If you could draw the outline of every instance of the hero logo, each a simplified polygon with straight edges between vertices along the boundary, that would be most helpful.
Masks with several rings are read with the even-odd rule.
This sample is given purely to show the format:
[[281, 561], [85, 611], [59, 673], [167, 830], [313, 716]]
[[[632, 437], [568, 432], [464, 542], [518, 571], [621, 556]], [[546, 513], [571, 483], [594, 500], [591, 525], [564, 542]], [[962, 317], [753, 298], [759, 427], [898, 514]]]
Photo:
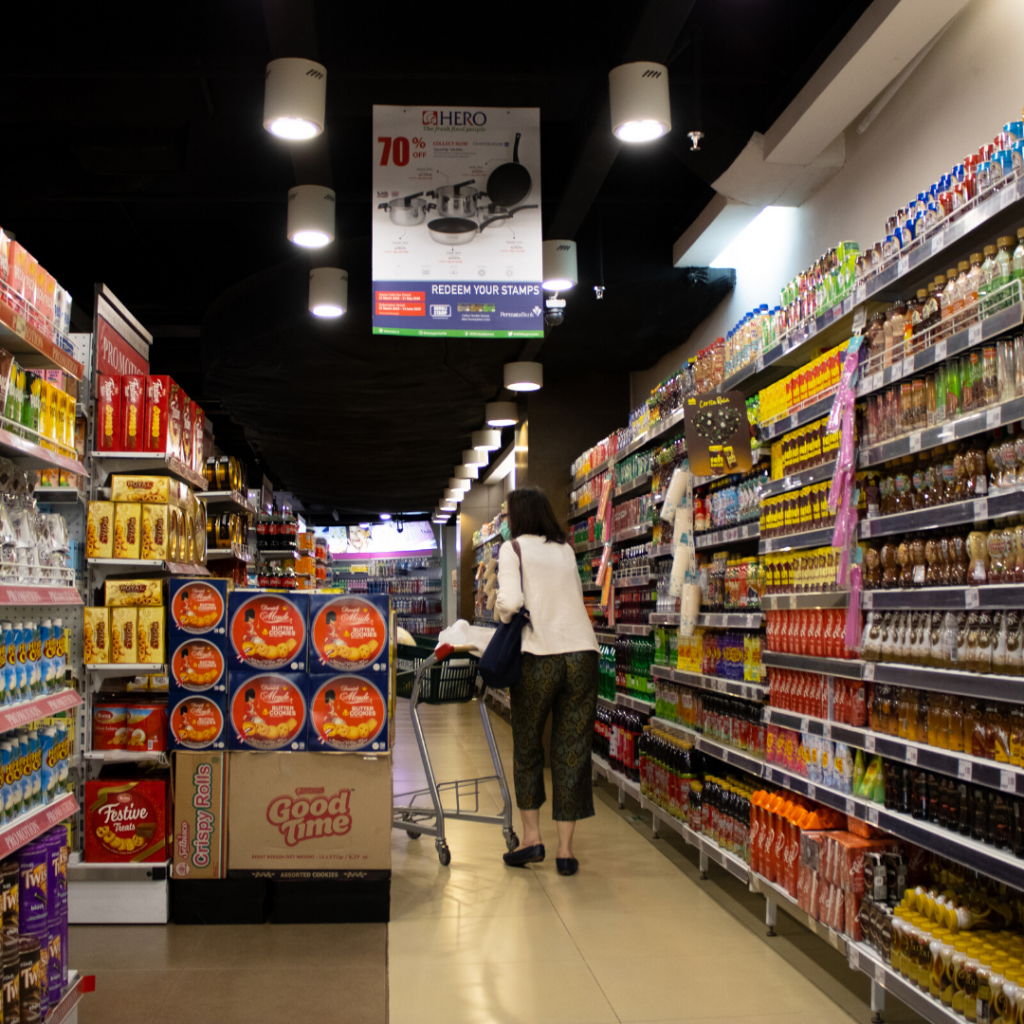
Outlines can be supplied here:
[[442, 304], [438, 304], [430, 306], [430, 316], [434, 318], [448, 318], [451, 314], [451, 309], [450, 305]]
[[482, 111], [473, 112], [462, 110], [439, 111], [435, 110], [422, 110], [422, 124], [429, 126], [467, 126], [484, 127], [487, 122], [487, 115]]
[[351, 830], [352, 820], [349, 807], [350, 790], [343, 789], [333, 796], [314, 796], [310, 800], [285, 796], [276, 798], [268, 805], [267, 818], [270, 823], [278, 828], [288, 846], [294, 846], [306, 840], [333, 835], [338, 836], [347, 834]]

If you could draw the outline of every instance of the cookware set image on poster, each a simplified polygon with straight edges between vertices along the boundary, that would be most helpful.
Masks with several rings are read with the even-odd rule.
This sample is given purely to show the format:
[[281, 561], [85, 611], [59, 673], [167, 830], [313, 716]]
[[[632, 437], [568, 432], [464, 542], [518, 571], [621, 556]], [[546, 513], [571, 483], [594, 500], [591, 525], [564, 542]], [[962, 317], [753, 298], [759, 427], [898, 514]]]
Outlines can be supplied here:
[[376, 105], [373, 109], [373, 243], [374, 333], [428, 336], [485, 337], [543, 337], [542, 251], [539, 108], [405, 107]]
[[690, 472], [698, 476], [710, 476], [749, 471], [752, 467], [750, 440], [750, 427], [746, 412], [745, 396], [739, 391], [730, 391], [723, 394], [704, 393], [686, 400], [684, 423]]

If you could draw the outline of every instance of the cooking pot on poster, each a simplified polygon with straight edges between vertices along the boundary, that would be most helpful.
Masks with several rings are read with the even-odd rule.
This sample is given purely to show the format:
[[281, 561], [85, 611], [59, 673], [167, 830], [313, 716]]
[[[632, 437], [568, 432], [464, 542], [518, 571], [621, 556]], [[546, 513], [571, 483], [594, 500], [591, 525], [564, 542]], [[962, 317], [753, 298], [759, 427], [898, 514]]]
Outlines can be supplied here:
[[474, 188], [466, 188], [475, 184], [475, 180], [472, 179], [458, 184], [440, 186], [431, 194], [437, 199], [436, 206], [439, 213], [442, 217], [473, 217], [477, 214], [479, 190]]
[[486, 218], [479, 225], [474, 221], [467, 218], [451, 217], [443, 217], [430, 221], [427, 226], [432, 239], [440, 244], [454, 246], [469, 244], [481, 232], [491, 224], [510, 219], [519, 210], [537, 208], [537, 203], [510, 208], [504, 213]]
[[388, 210], [390, 220], [395, 224], [401, 226], [416, 226], [425, 223], [428, 211], [435, 208], [433, 204], [422, 198], [424, 192], [419, 192], [403, 198], [379, 204], [379, 208]]

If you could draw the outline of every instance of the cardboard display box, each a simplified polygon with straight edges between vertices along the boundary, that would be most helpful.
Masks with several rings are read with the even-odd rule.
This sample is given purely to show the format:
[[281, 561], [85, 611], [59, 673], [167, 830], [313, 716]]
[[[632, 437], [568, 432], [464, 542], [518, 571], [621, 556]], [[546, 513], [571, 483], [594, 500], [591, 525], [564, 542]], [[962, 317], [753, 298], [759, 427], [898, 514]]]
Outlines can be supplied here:
[[228, 754], [216, 751], [201, 752], [178, 751], [174, 756], [173, 786], [174, 814], [173, 853], [173, 877], [177, 879], [220, 879], [226, 876], [227, 830], [225, 816], [228, 787]]
[[250, 750], [270, 752], [289, 752], [306, 750], [307, 741], [307, 702], [308, 680], [303, 672], [247, 672], [233, 668], [229, 672], [228, 726], [229, 730], [228, 745], [230, 750]]
[[256, 876], [299, 880], [389, 877], [391, 866], [391, 761], [387, 755], [304, 753], [275, 756], [259, 753], [234, 752], [229, 755], [231, 784], [228, 799], [228, 876]]
[[387, 672], [390, 652], [389, 636], [390, 598], [386, 595], [342, 595], [318, 594], [309, 598], [309, 646], [308, 671], [312, 674], [370, 673]]

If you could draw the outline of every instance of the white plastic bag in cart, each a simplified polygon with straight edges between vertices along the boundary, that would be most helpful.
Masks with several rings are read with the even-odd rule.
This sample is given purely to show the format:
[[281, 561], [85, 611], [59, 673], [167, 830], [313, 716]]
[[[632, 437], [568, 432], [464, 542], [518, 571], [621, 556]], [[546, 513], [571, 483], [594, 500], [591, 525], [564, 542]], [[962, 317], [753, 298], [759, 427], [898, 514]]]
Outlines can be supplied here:
[[456, 646], [472, 646], [475, 657], [481, 657], [486, 649], [495, 631], [485, 627], [478, 627], [471, 625], [468, 621], [460, 619], [451, 626], [442, 631], [438, 638], [438, 645], [446, 643]]

